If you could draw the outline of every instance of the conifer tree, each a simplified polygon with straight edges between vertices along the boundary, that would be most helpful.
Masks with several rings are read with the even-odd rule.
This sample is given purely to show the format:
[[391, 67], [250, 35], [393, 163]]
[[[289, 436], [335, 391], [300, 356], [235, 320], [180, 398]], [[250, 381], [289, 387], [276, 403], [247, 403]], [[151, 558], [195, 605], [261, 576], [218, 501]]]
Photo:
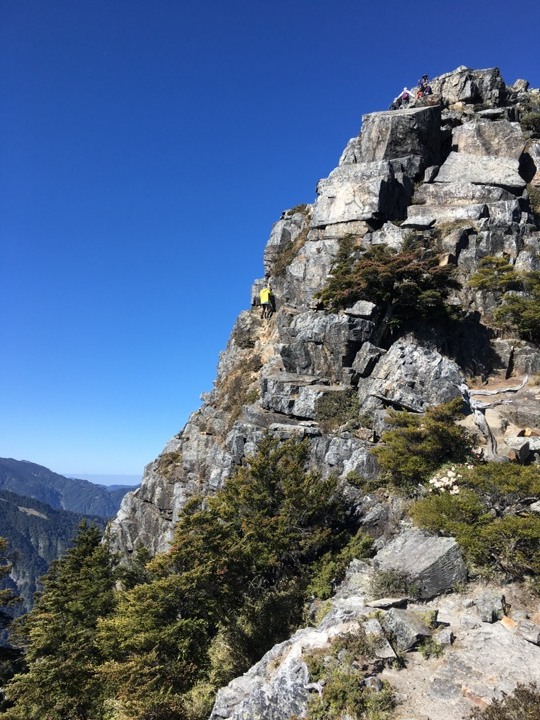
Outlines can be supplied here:
[[53, 563], [43, 579], [43, 592], [39, 595], [32, 611], [22, 619], [19, 633], [26, 654], [27, 672], [15, 676], [6, 687], [6, 696], [13, 706], [0, 715], [7, 720], [98, 720], [103, 717], [102, 696], [94, 669], [101, 659], [95, 640], [96, 618], [106, 616], [113, 608], [113, 562], [106, 545], [101, 543], [101, 530], [82, 522], [72, 548], [59, 560]]
[[303, 442], [277, 440], [265, 437], [256, 452], [213, 497], [196, 497], [184, 508], [171, 550], [148, 565], [153, 576], [147, 582], [120, 593], [116, 613], [99, 624], [102, 649], [109, 659], [101, 669], [114, 706], [129, 720], [182, 720], [208, 716], [208, 706], [201, 712], [193, 712], [194, 692], [206, 687], [206, 702], [211, 701], [212, 690], [244, 671], [272, 645], [288, 636], [292, 628], [299, 623], [308, 585], [323, 556], [341, 550], [358, 529], [334, 478], [327, 479], [306, 470], [307, 448]]
[[[0, 687], [3, 688], [5, 684], [21, 667], [21, 654], [19, 650], [13, 647], [6, 641], [0, 645]], [[11, 611], [13, 607], [20, 599], [11, 589], [7, 588], [0, 589], [0, 631], [4, 630], [9, 627], [12, 621]], [[0, 537], [0, 580], [8, 575], [12, 566], [7, 556], [8, 544], [6, 538]], [[0, 690], [0, 711], [6, 707], [3, 690]]]

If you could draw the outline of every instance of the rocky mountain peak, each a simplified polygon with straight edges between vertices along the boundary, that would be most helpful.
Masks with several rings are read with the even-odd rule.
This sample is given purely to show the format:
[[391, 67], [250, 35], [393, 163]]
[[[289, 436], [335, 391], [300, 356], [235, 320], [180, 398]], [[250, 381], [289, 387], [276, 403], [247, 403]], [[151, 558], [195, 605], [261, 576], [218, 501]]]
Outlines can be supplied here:
[[[432, 95], [411, 101], [406, 108], [365, 114], [359, 136], [349, 140], [335, 169], [318, 183], [315, 202], [284, 211], [272, 228], [264, 253], [264, 276], [253, 282], [250, 307], [239, 314], [219, 363], [213, 389], [202, 396], [203, 404], [146, 470], [141, 487], [126, 496], [109, 532], [113, 549], [129, 555], [140, 545], [155, 553], [170, 547], [175, 523], [188, 499], [196, 493], [210, 494], [219, 489], [268, 434], [280, 440], [298, 437], [307, 440], [310, 465], [324, 476], [337, 476], [378, 552], [370, 563], [354, 560], [342, 585], [326, 604], [314, 602], [312, 624], [269, 651], [251, 670], [219, 691], [211, 720], [256, 717], [283, 719], [304, 715], [310, 697], [324, 695], [323, 684], [310, 679], [309, 658], [324, 650], [328, 667], [347, 668], [346, 634], [370, 636], [377, 649], [361, 681], [379, 693], [388, 679], [401, 698], [397, 717], [421, 720], [461, 720], [473, 706], [483, 707], [495, 696], [512, 691], [519, 681], [540, 682], [538, 655], [540, 639], [538, 608], [520, 585], [502, 588], [479, 581], [469, 586], [466, 597], [455, 587], [467, 580], [467, 570], [455, 538], [430, 536], [412, 526], [402, 496], [361, 491], [355, 478], [367, 484], [381, 473], [375, 454], [392, 409], [427, 416], [432, 407], [461, 397], [467, 414], [461, 422], [476, 434], [477, 452], [497, 461], [539, 462], [540, 448], [537, 377], [540, 372], [540, 328], [528, 301], [539, 301], [535, 283], [540, 269], [540, 93], [521, 80], [506, 86], [497, 68], [474, 70], [463, 66], [431, 80]], [[406, 573], [418, 591], [385, 598], [373, 590], [373, 578], [379, 572]], [[426, 664], [416, 652], [401, 676], [387, 662], [420, 646], [430, 648]], [[276, 303], [270, 318], [261, 316], [260, 289], [269, 285]], [[538, 512], [539, 499], [530, 497], [526, 512]], [[454, 481], [455, 469], [436, 482]], [[441, 661], [435, 648], [450, 648]]]
[[[474, 70], [463, 66], [430, 81], [434, 93], [399, 110], [374, 112], [363, 116], [361, 133], [348, 142], [336, 168], [318, 183], [315, 202], [285, 211], [273, 226], [264, 254], [265, 277], [255, 281], [251, 290], [252, 306], [239, 315], [225, 350], [221, 353], [214, 387], [180, 433], [169, 441], [160, 456], [146, 468], [141, 488], [127, 495], [109, 531], [115, 548], [129, 554], [139, 543], [154, 552], [168, 548], [175, 522], [187, 498], [195, 492], [214, 492], [253, 449], [267, 431], [281, 438], [308, 437], [313, 465], [344, 478], [352, 472], [368, 478], [377, 475], [377, 464], [370, 451], [380, 434], [388, 407], [418, 412], [459, 395], [459, 386], [471, 376], [486, 380], [540, 372], [539, 346], [511, 332], [493, 328], [494, 293], [477, 291], [468, 284], [485, 257], [500, 257], [521, 271], [539, 271], [540, 125], [533, 120], [540, 111], [540, 90], [529, 89], [526, 80], [507, 86], [496, 68]], [[413, 306], [405, 313], [402, 304], [389, 310], [379, 297], [360, 298], [349, 304], [321, 300], [321, 292], [336, 280], [336, 266], [341, 263], [341, 274], [365, 252], [384, 248], [398, 254], [417, 246], [432, 263], [451, 268], [459, 283], [449, 289], [447, 301], [462, 313], [459, 323], [416, 317]], [[260, 289], [270, 281], [277, 308], [271, 319], [261, 319], [257, 301]]]

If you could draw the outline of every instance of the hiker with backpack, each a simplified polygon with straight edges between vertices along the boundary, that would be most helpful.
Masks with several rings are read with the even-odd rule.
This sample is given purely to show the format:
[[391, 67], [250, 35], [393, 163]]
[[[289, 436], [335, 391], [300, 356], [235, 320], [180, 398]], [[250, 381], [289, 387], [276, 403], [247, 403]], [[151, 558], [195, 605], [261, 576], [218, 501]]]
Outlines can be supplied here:
[[269, 319], [272, 315], [274, 311], [274, 300], [272, 292], [269, 283], [266, 283], [260, 291], [259, 296], [261, 308], [261, 318]]
[[429, 78], [427, 74], [425, 74], [419, 79], [418, 84], [417, 98], [421, 98], [432, 94], [432, 89], [429, 83]]
[[409, 91], [407, 87], [404, 87], [402, 92], [395, 98], [390, 107], [391, 110], [395, 110], [401, 108], [406, 108], [411, 100], [413, 99], [413, 95], [411, 91]]

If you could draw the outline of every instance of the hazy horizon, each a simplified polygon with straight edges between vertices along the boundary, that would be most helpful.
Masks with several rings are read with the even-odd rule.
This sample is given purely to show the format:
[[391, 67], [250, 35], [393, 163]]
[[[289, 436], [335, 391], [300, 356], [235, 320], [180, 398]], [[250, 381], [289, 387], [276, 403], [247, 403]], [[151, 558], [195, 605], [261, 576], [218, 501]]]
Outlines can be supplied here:
[[76, 473], [71, 472], [63, 474], [68, 478], [73, 479], [87, 480], [89, 482], [100, 485], [123, 485], [136, 486], [140, 484], [142, 479], [142, 475], [124, 474], [116, 474]]

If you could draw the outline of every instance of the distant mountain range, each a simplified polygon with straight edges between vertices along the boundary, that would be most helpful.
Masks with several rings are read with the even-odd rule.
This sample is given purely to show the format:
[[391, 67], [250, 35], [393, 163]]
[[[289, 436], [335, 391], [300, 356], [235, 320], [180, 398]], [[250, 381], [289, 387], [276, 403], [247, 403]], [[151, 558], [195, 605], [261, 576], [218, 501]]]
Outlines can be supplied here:
[[10, 575], [3, 583], [3, 587], [9, 587], [22, 597], [23, 601], [19, 611], [29, 610], [40, 578], [47, 570], [51, 562], [61, 556], [70, 545], [81, 521], [86, 518], [104, 528], [108, 520], [118, 511], [122, 498], [133, 486], [108, 486], [97, 485], [82, 479], [67, 478], [35, 463], [0, 457], [0, 535], [9, 541], [8, 556], [13, 565]]
[[119, 508], [122, 497], [133, 486], [111, 486], [97, 485], [86, 480], [69, 478], [54, 472], [45, 467], [25, 460], [21, 461], [8, 458], [0, 458], [0, 489], [4, 489], [23, 496], [30, 497], [45, 503], [55, 509], [61, 509], [86, 515], [95, 515], [105, 518], [109, 518], [115, 515]]
[[70, 478], [86, 480], [94, 484], [101, 485], [106, 485], [109, 489], [112, 487], [124, 487], [128, 486], [133, 488], [139, 485], [143, 475], [115, 474], [91, 474], [76, 472], [70, 472], [68, 473], [64, 473], [66, 477]]

